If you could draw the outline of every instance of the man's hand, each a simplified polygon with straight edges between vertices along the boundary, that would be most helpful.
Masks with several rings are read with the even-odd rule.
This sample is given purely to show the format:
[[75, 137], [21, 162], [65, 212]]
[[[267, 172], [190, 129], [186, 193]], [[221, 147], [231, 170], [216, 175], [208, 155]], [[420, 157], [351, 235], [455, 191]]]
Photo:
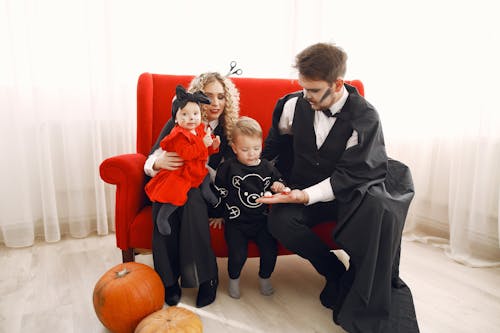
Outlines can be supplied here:
[[175, 170], [182, 166], [184, 161], [183, 160], [176, 152], [169, 152], [163, 151], [161, 155], [157, 158], [153, 166], [153, 169], [157, 171], [161, 169], [165, 169], [170, 170], [170, 171]]
[[297, 203], [306, 204], [309, 202], [309, 198], [306, 192], [301, 190], [293, 189], [288, 194], [278, 193], [270, 197], [261, 197], [256, 200], [256, 202], [266, 204], [289, 203]]

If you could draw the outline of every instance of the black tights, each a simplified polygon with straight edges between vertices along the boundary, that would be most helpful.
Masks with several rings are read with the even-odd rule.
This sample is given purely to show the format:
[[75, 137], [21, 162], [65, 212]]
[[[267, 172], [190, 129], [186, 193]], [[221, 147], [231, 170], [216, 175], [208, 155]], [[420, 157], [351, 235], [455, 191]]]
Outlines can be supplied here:
[[248, 253], [248, 244], [249, 240], [254, 240], [259, 249], [260, 257], [259, 277], [264, 278], [269, 278], [274, 270], [277, 258], [277, 244], [276, 239], [272, 237], [267, 228], [265, 220], [260, 222], [250, 223], [237, 223], [226, 222], [225, 227], [225, 238], [228, 245], [228, 274], [231, 279], [237, 279], [240, 275], [242, 269], [247, 259]]

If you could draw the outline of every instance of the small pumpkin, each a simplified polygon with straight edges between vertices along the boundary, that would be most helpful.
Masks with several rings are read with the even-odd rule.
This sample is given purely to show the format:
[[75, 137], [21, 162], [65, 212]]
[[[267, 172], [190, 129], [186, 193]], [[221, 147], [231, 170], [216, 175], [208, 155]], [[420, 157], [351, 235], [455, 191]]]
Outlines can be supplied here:
[[157, 311], [144, 318], [137, 326], [134, 333], [153, 333], [151, 332], [160, 333], [203, 333], [203, 326], [201, 320], [197, 314], [187, 309], [176, 306], [172, 306], [167, 308]]
[[95, 311], [102, 324], [111, 331], [115, 333], [132, 333], [137, 325], [143, 318], [156, 311], [162, 308], [164, 304], [164, 287], [158, 274], [149, 266], [144, 264], [132, 262], [128, 262], [114, 266], [101, 277], [96, 284], [93, 293], [93, 302]]

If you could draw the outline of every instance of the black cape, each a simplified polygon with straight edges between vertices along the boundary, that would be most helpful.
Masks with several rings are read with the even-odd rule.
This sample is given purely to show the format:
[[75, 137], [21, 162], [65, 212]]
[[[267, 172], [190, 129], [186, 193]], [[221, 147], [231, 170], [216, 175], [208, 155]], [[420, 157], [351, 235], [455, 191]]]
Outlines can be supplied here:
[[[410, 170], [403, 163], [387, 158], [381, 124], [377, 111], [353, 87], [346, 85], [350, 95], [338, 116], [348, 121], [350, 125], [358, 134], [358, 144], [346, 150], [338, 160], [331, 176], [332, 186], [338, 205], [337, 225], [332, 234], [335, 243], [349, 254], [353, 277], [342, 284], [341, 293], [343, 301], [333, 311], [334, 321], [349, 332], [393, 332], [410, 333], [419, 331], [412, 297], [410, 290], [399, 277], [399, 263], [401, 236], [409, 206], [414, 194], [414, 189]], [[293, 160], [293, 135], [279, 135], [278, 124], [285, 102], [292, 97], [303, 98], [301, 93], [294, 93], [284, 97], [278, 101], [273, 116], [273, 122], [262, 154], [264, 158], [275, 159], [277, 167], [285, 177], [289, 174]]]

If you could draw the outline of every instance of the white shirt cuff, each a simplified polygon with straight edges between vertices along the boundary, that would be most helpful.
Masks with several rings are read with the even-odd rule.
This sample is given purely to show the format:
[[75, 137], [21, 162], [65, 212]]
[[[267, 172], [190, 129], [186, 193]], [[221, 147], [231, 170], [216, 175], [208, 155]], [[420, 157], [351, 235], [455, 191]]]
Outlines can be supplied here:
[[327, 178], [319, 183], [307, 188], [303, 190], [308, 194], [309, 202], [305, 205], [311, 205], [318, 202], [326, 202], [334, 200], [335, 198], [330, 180], [330, 178]]
[[163, 151], [162, 148], [159, 148], [152, 153], [154, 154], [149, 155], [144, 165], [144, 171], [148, 176], [153, 177], [159, 172], [153, 169], [154, 164], [159, 156], [161, 155]]

